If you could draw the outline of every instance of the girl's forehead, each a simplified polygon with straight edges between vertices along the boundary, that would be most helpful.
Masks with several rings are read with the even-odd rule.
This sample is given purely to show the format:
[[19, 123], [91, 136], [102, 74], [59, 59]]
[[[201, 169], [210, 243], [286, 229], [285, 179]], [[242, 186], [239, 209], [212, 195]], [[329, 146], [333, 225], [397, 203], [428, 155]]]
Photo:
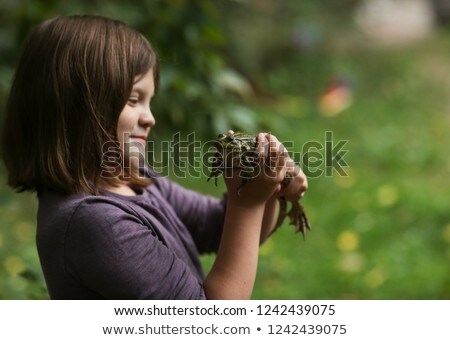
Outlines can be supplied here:
[[154, 90], [154, 80], [153, 69], [148, 70], [145, 74], [137, 75], [139, 76], [135, 77], [135, 81], [133, 85], [133, 90], [144, 91], [149, 91], [153, 92]]
[[153, 81], [154, 75], [153, 67], [144, 73], [138, 74], [140, 75], [135, 76], [133, 85], [140, 83], [147, 78], [147, 81], [150, 77]]

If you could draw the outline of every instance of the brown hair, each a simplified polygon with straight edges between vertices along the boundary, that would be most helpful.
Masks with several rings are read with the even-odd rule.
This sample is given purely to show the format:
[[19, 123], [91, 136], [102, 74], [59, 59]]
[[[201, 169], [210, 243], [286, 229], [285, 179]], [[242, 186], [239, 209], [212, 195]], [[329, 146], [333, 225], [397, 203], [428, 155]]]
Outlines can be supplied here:
[[[7, 104], [3, 135], [3, 155], [8, 174], [8, 184], [19, 192], [48, 189], [66, 193], [84, 192], [98, 195], [102, 181], [114, 186], [119, 182], [118, 178], [101, 178], [102, 148], [103, 144], [117, 141], [117, 126], [118, 118], [130, 95], [135, 77], [153, 69], [154, 79], [157, 87], [159, 77], [156, 56], [150, 44], [141, 34], [119, 21], [93, 16], [69, 16], [47, 20], [32, 30], [28, 37], [17, 68]], [[128, 182], [135, 186], [149, 185], [149, 180], [138, 176], [132, 172], [127, 174]]]

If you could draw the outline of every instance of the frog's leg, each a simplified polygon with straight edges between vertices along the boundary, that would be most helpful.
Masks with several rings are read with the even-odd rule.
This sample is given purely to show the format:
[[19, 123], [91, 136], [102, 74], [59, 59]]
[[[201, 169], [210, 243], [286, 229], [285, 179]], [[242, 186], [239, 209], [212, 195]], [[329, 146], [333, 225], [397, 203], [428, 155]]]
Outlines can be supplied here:
[[306, 235], [306, 229], [311, 230], [311, 226], [310, 225], [304, 209], [302, 205], [298, 202], [293, 202], [291, 210], [287, 213], [290, 219], [290, 224], [294, 225], [296, 229], [296, 233], [300, 231], [303, 235], [303, 239], [305, 239]]
[[223, 175], [223, 160], [222, 155], [218, 152], [217, 151], [214, 157], [214, 161], [212, 165], [212, 168], [211, 173], [207, 180], [208, 182], [213, 176], [214, 178], [216, 187], [218, 184], [218, 178], [222, 173]]

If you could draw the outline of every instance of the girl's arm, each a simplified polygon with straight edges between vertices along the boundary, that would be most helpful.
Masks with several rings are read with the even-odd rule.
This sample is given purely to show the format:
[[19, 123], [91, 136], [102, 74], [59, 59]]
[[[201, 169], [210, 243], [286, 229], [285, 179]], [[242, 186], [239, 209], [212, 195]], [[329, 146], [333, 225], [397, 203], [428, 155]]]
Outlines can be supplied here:
[[308, 186], [306, 177], [302, 170], [296, 165], [293, 160], [289, 158], [286, 162], [286, 170], [294, 179], [284, 188], [271, 197], [266, 203], [262, 225], [260, 244], [264, 243], [272, 232], [275, 226], [279, 212], [279, 202], [277, 197], [285, 197], [287, 201], [296, 202], [303, 196]]
[[279, 202], [277, 198], [277, 195], [273, 195], [266, 203], [264, 213], [261, 232], [260, 239], [260, 244], [263, 244], [267, 239], [271, 233], [275, 226], [278, 217], [279, 211]]
[[[284, 153], [280, 153], [275, 147], [269, 150], [270, 157], [277, 160], [276, 165], [273, 169], [267, 168], [264, 162], [267, 157], [262, 157], [261, 165], [264, 169], [260, 175], [247, 184], [237, 196], [237, 187], [241, 184], [236, 171], [231, 178], [226, 179], [228, 191], [227, 206], [223, 231], [221, 241], [215, 262], [204, 282], [204, 289], [208, 299], [247, 299], [251, 297], [257, 269], [258, 251], [266, 202], [275, 192], [279, 190], [286, 171], [284, 163]], [[264, 155], [264, 134], [259, 134], [260, 155]], [[269, 136], [271, 142], [277, 139], [273, 136]]]
[[259, 243], [261, 226], [264, 212], [264, 203], [253, 206], [241, 206], [229, 200], [227, 206], [227, 211], [224, 224], [224, 228], [217, 256], [213, 266], [204, 283], [204, 287], [205, 293], [208, 299], [249, 299], [253, 290], [257, 267]]

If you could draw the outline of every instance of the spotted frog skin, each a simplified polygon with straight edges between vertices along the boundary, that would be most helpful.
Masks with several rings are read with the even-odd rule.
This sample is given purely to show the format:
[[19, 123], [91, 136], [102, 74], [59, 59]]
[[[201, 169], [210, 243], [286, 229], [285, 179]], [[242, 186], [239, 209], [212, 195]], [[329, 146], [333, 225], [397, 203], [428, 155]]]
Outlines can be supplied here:
[[[242, 181], [238, 189], [238, 195], [242, 188], [257, 175], [260, 170], [258, 160], [259, 156], [257, 152], [257, 137], [256, 135], [239, 132], [232, 134], [220, 134], [215, 142], [216, 152], [211, 166], [212, 168], [208, 181], [214, 176], [216, 187], [218, 177], [223, 174], [226, 168], [236, 168], [241, 170], [240, 174]], [[312, 230], [303, 207], [299, 202], [292, 202], [292, 206], [289, 212], [287, 212], [287, 200], [283, 197], [279, 197], [280, 207], [280, 212], [273, 232], [280, 227], [287, 215], [290, 220], [290, 224], [294, 225], [296, 232], [301, 232], [303, 235], [303, 239], [305, 239], [306, 230]], [[292, 178], [291, 174], [286, 174], [282, 184], [284, 186], [288, 185]]]

